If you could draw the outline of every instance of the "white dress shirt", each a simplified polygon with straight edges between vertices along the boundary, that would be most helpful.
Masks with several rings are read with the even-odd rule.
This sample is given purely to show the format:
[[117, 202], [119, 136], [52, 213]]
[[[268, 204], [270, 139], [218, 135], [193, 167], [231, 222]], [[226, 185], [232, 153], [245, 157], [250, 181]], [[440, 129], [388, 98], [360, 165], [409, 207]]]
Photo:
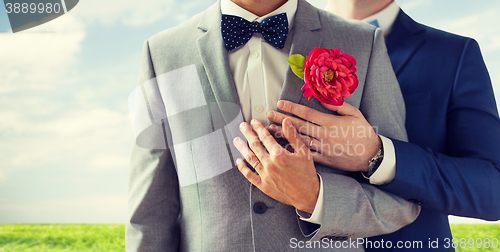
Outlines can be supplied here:
[[361, 20], [361, 21], [370, 22], [374, 20], [377, 20], [379, 27], [383, 32], [384, 36], [387, 36], [400, 10], [400, 8], [394, 0], [392, 3], [391, 3], [382, 10], [366, 18]]
[[[281, 93], [286, 73], [289, 66], [286, 60], [289, 56], [293, 34], [293, 24], [295, 13], [297, 9], [298, 0], [290, 0], [274, 11], [264, 16], [260, 17], [242, 8], [229, 0], [221, 0], [221, 14], [239, 16], [251, 22], [256, 21], [260, 22], [266, 18], [277, 14], [286, 13], [288, 18], [289, 32], [285, 45], [282, 49], [278, 49], [265, 41], [260, 34], [255, 33], [252, 37], [245, 45], [230, 52], [228, 56], [230, 65], [240, 102], [245, 121], [249, 121], [254, 118], [259, 119], [266, 127], [270, 123], [266, 116], [268, 112], [277, 109], [277, 102]], [[306, 216], [306, 213], [301, 213], [297, 212], [302, 220], [308, 221], [313, 223], [320, 224], [323, 212], [323, 183], [320, 175], [320, 190], [314, 212], [311, 216]]]
[[[261, 34], [255, 33], [252, 37], [245, 45], [230, 52], [229, 53], [229, 62], [240, 101], [243, 114], [245, 120], [249, 121], [254, 118], [260, 120], [266, 127], [270, 123], [267, 117], [267, 112], [276, 110], [278, 100], [281, 93], [288, 64], [286, 60], [289, 56], [292, 38], [292, 34], [288, 35], [285, 45], [282, 49], [278, 49], [265, 41]], [[297, 8], [298, 0], [290, 0], [274, 11], [264, 16], [260, 17], [240, 7], [229, 0], [221, 0], [221, 10], [222, 14], [232, 15], [241, 17], [250, 22], [256, 21], [260, 22], [268, 17], [283, 13], [287, 14], [289, 30], [292, 30], [294, 17]]]

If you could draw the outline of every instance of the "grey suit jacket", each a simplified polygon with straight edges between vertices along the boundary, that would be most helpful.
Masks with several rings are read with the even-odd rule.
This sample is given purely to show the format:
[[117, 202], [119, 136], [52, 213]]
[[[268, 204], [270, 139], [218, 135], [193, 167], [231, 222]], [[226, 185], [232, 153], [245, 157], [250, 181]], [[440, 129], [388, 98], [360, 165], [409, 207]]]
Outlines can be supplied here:
[[[243, 120], [238, 98], [228, 63], [228, 54], [222, 43], [220, 28], [220, 4], [216, 4], [178, 26], [164, 31], [152, 37], [145, 43], [140, 70], [140, 84], [129, 98], [132, 124], [135, 140], [131, 160], [129, 204], [130, 219], [126, 229], [126, 251], [288, 251], [306, 241], [319, 241], [323, 238], [342, 240], [349, 238], [367, 237], [392, 232], [412, 222], [421, 210], [418, 206], [366, 184], [360, 184], [353, 178], [341, 175], [335, 169], [315, 164], [324, 181], [324, 213], [322, 226], [311, 233], [297, 216], [294, 208], [274, 200], [249, 183], [236, 168], [235, 160], [242, 155], [232, 146], [232, 138], [241, 135], [237, 127]], [[315, 47], [342, 48], [342, 52], [351, 54], [357, 61], [359, 87], [346, 101], [361, 110], [370, 123], [378, 128], [378, 133], [392, 138], [405, 140], [403, 99], [389, 61], [381, 32], [368, 25], [345, 20], [313, 7], [303, 0], [299, 0], [291, 46], [291, 53], [306, 55]], [[289, 68], [280, 98], [307, 105], [323, 112], [330, 112], [314, 99], [309, 101], [303, 97], [300, 89], [303, 83]], [[350, 247], [350, 250], [364, 250]]]

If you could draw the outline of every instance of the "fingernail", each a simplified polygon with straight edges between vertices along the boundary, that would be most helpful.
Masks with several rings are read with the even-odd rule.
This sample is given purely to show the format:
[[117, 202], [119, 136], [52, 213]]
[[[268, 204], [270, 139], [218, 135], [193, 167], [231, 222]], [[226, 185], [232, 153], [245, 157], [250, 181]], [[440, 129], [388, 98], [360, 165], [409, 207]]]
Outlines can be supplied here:
[[272, 111], [270, 111], [267, 116], [267, 117], [269, 120], [273, 120], [275, 117], [275, 113]]
[[280, 100], [279, 102], [278, 100], [277, 106], [279, 109], [283, 109], [284, 105], [284, 101]]
[[245, 125], [245, 123], [243, 122], [239, 125], [240, 129], [244, 129]]
[[286, 125], [289, 127], [293, 127], [293, 125], [290, 120], [286, 120]]
[[239, 164], [237, 165], [241, 164], [242, 160], [243, 159], [239, 158], [236, 160], [236, 164]]

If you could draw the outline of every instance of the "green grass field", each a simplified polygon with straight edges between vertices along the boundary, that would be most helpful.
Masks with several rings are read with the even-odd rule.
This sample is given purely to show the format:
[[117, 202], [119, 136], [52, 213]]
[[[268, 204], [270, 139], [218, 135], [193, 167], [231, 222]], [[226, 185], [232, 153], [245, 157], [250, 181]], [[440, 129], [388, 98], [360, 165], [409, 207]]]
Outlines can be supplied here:
[[[500, 244], [497, 242], [500, 242], [500, 224], [452, 224], [451, 228], [453, 236], [458, 239], [464, 238], [461, 243], [459, 240], [458, 242], [456, 251], [500, 251]], [[485, 245], [486, 238], [490, 239], [490, 248], [484, 248], [484, 246], [477, 249], [475, 241], [479, 238], [483, 244], [481, 245]], [[491, 247], [491, 240], [495, 238], [496, 242], [492, 245], [496, 245], [496, 249]], [[469, 238], [473, 238], [475, 240], [473, 244]], [[472, 243], [469, 246], [467, 239]], [[474, 248], [468, 248], [472, 246]]]
[[[125, 251], [124, 238], [125, 226], [122, 224], [0, 224], [0, 252], [74, 252], [78, 251], [87, 252], [106, 252]], [[500, 224], [453, 224], [452, 231], [455, 238], [473, 238], [476, 242], [478, 238], [484, 243], [485, 238], [500, 240]], [[457, 251], [500, 251], [500, 245], [496, 248], [491, 248], [491, 246], [496, 244], [490, 242], [490, 248], [467, 248], [469, 245], [464, 239], [462, 244], [458, 240]]]
[[54, 251], [61, 252], [74, 252], [78, 251], [93, 252], [104, 252], [125, 251], [124, 232], [125, 234], [125, 225], [121, 224], [0, 224], [0, 252], [50, 252]]

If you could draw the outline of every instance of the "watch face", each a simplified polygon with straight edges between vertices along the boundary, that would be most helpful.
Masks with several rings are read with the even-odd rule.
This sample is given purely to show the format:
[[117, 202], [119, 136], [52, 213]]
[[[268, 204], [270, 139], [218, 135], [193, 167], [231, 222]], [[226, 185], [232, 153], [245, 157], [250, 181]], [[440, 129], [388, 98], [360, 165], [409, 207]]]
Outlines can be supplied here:
[[382, 162], [384, 156], [383, 153], [382, 149], [379, 149], [378, 153], [370, 160], [368, 168], [368, 177], [372, 175], [378, 168]]

